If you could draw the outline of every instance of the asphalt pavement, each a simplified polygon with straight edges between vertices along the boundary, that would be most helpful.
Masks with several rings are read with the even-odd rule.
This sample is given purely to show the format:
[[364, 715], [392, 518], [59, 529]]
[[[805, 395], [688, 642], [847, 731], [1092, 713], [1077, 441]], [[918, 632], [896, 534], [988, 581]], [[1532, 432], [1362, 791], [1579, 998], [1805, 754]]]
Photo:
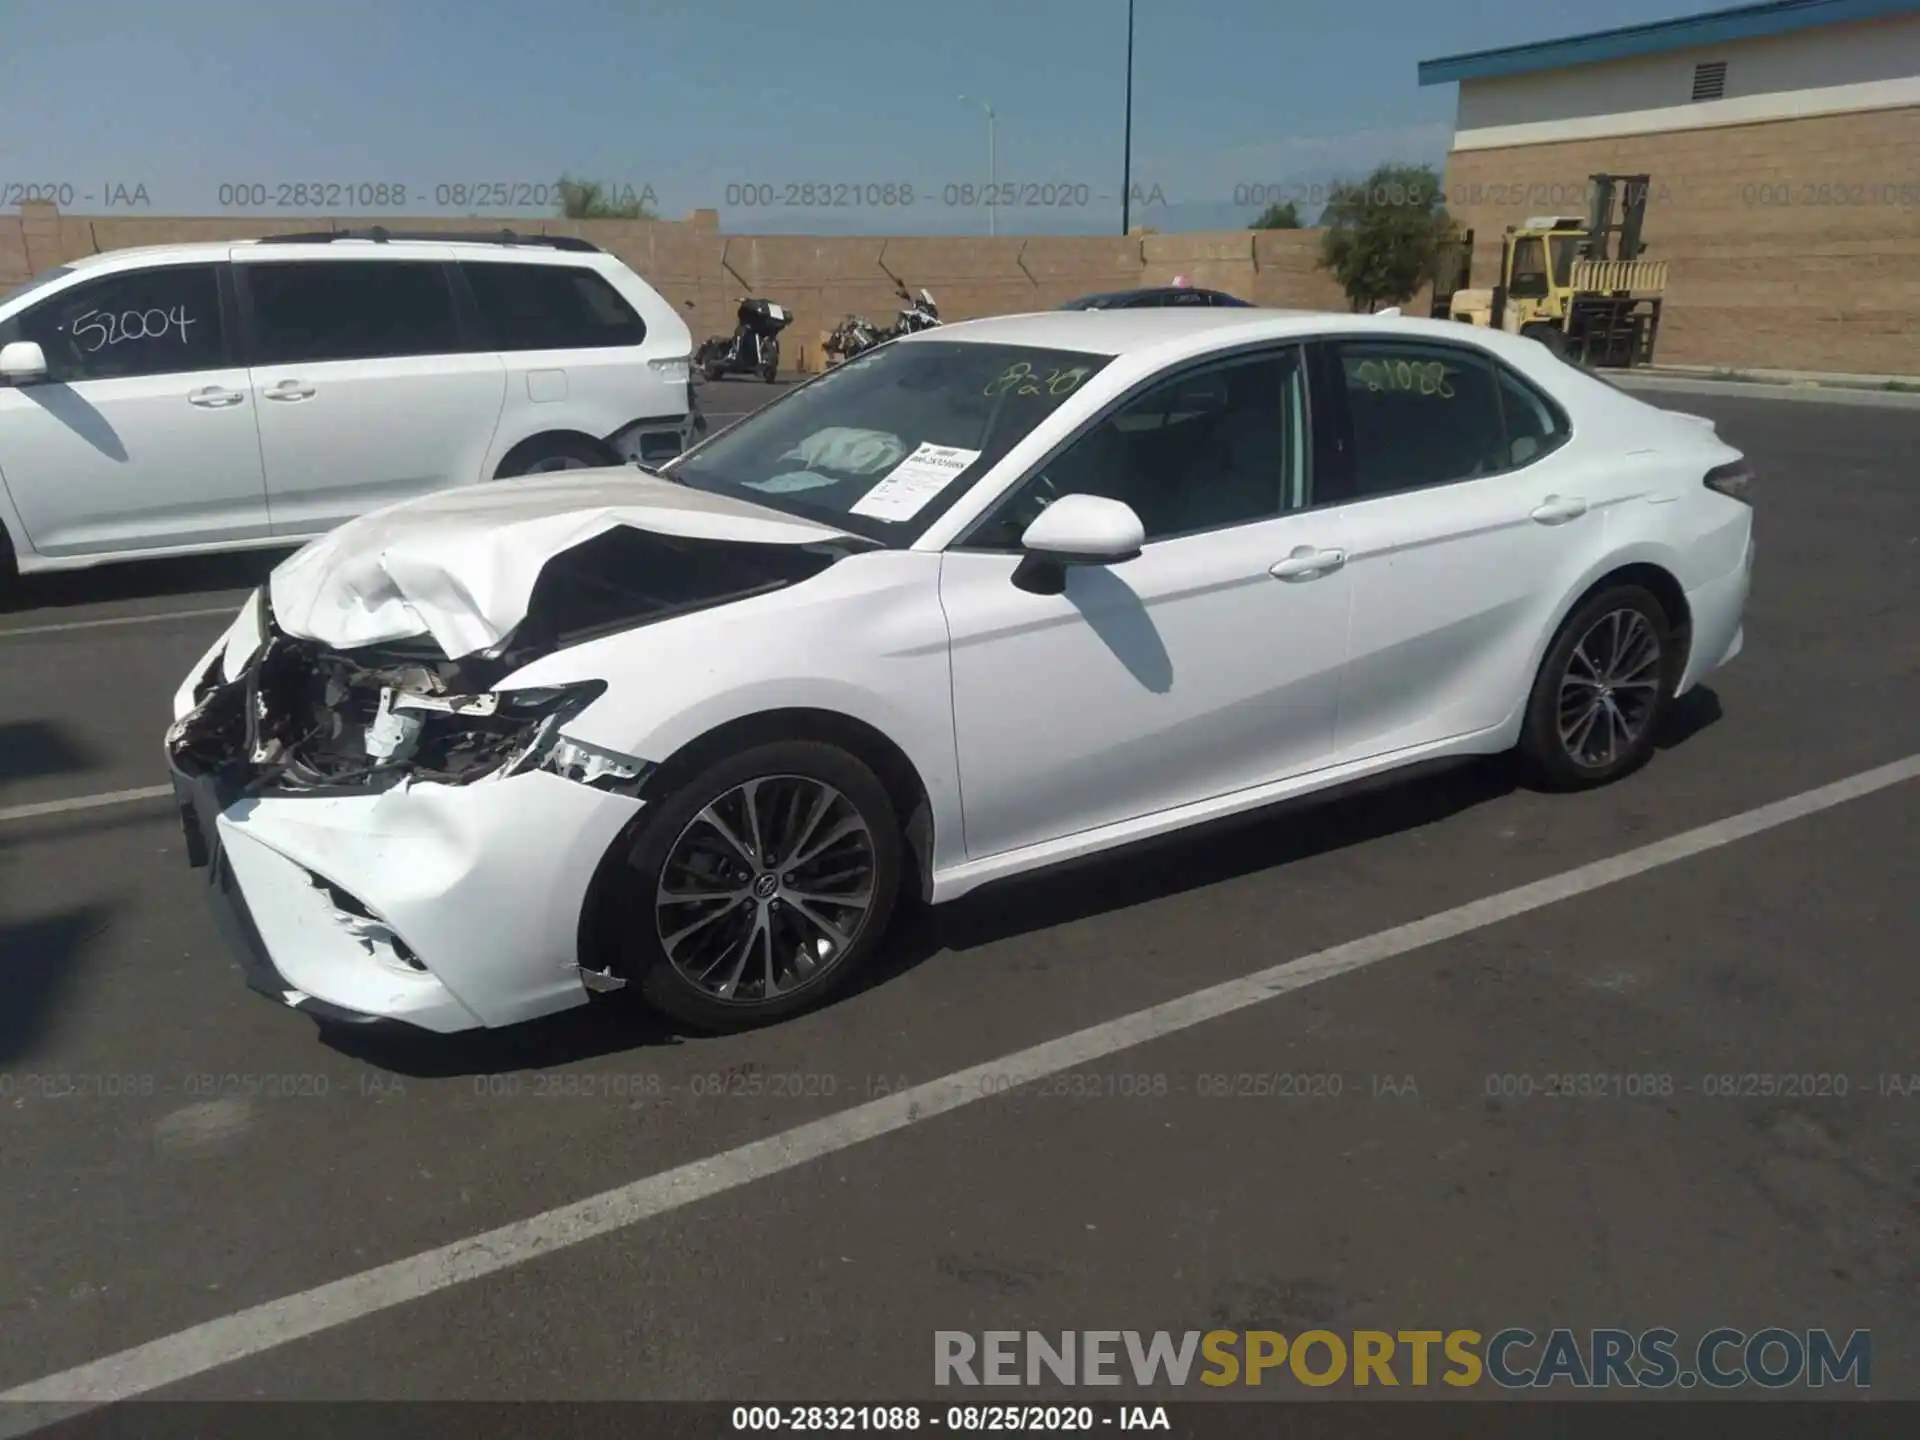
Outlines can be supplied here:
[[[342, 1039], [248, 993], [205, 912], [170, 804], [138, 799], [0, 821], [0, 1334], [0, 1399], [49, 1377], [170, 1397], [833, 1400], [931, 1397], [936, 1330], [1675, 1328], [1872, 1330], [1875, 1396], [1920, 1396], [1920, 919], [1915, 778], [1824, 790], [1920, 753], [1920, 412], [1687, 394], [1648, 398], [1710, 416], [1757, 465], [1758, 569], [1743, 657], [1680, 706], [1652, 765], [1622, 784], [1579, 797], [1533, 794], [1492, 761], [985, 892], [911, 925], [886, 973], [827, 1011], [750, 1036], [692, 1040], [599, 1008], [497, 1035]], [[276, 555], [50, 576], [0, 614], [0, 812], [158, 785], [171, 691]], [[776, 391], [747, 381], [706, 386], [710, 415], [741, 414]], [[1211, 986], [1232, 997], [1195, 1024], [1182, 999]], [[1604, 1077], [1573, 1095], [1547, 1095], [1556, 1076]], [[887, 1108], [902, 1090], [928, 1097], [925, 1112]]]

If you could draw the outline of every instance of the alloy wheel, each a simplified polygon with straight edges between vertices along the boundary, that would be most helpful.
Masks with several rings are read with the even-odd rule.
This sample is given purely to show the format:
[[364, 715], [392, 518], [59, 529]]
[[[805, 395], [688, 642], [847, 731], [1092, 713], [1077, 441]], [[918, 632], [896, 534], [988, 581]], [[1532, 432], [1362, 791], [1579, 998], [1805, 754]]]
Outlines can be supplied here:
[[1661, 643], [1651, 622], [1638, 610], [1620, 607], [1601, 616], [1574, 646], [1561, 680], [1558, 701], [1558, 734], [1567, 755], [1577, 766], [1592, 770], [1607, 768], [1639, 744], [1657, 707], [1663, 676]]
[[817, 981], [842, 960], [863, 932], [874, 897], [876, 853], [873, 833], [857, 806], [836, 788], [804, 775], [773, 775], [743, 782], [711, 801], [681, 831], [661, 868], [655, 903], [655, 921], [662, 951], [683, 978], [711, 998], [733, 1004], [760, 1004]]

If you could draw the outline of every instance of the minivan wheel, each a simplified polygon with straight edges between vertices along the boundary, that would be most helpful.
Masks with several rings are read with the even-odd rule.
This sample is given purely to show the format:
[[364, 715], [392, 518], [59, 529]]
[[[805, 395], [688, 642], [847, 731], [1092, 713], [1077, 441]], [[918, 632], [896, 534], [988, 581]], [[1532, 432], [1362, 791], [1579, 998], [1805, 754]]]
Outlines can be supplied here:
[[709, 766], [653, 808], [632, 847], [619, 967], [653, 1009], [700, 1030], [720, 1032], [750, 1028], [815, 1008], [846, 985], [882, 942], [897, 898], [905, 852], [900, 827], [886, 789], [868, 766], [840, 748], [819, 742], [776, 742], [753, 747]]
[[602, 467], [619, 463], [603, 449], [585, 440], [567, 436], [550, 436], [527, 441], [506, 456], [496, 473], [497, 479], [572, 469]]
[[1530, 697], [1518, 750], [1532, 777], [1546, 788], [1568, 791], [1589, 788], [1622, 778], [1647, 762], [1676, 683], [1679, 654], [1665, 610], [1651, 592], [1637, 585], [1614, 585], [1589, 596], [1564, 622], [1544, 658]]

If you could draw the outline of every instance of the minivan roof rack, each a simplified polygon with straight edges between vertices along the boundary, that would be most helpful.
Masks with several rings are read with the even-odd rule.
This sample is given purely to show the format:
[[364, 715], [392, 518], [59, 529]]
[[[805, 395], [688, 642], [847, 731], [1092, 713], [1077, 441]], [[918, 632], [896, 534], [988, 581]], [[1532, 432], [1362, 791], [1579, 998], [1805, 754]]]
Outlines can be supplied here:
[[396, 231], [377, 226], [365, 229], [305, 232], [261, 237], [256, 243], [265, 244], [327, 243], [342, 240], [364, 240], [382, 243], [393, 241], [412, 241], [537, 246], [575, 252], [602, 253], [598, 246], [586, 240], [569, 236], [519, 233], [509, 229], [487, 232], [425, 231]]

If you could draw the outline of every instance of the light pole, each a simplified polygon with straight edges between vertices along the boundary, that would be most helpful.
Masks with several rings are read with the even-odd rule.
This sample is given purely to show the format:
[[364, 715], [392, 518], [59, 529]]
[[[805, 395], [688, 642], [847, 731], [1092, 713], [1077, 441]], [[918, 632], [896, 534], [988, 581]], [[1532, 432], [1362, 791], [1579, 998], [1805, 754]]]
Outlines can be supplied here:
[[1130, 232], [1131, 110], [1132, 106], [1134, 33], [1134, 0], [1128, 0], [1127, 13], [1127, 43], [1123, 163], [1122, 232], [1123, 236]]
[[[995, 113], [991, 104], [983, 100], [978, 100], [985, 112], [987, 123], [989, 174], [989, 214], [990, 236], [997, 234], [997, 178], [995, 152]], [[969, 97], [963, 93], [957, 98], [964, 103]]]

